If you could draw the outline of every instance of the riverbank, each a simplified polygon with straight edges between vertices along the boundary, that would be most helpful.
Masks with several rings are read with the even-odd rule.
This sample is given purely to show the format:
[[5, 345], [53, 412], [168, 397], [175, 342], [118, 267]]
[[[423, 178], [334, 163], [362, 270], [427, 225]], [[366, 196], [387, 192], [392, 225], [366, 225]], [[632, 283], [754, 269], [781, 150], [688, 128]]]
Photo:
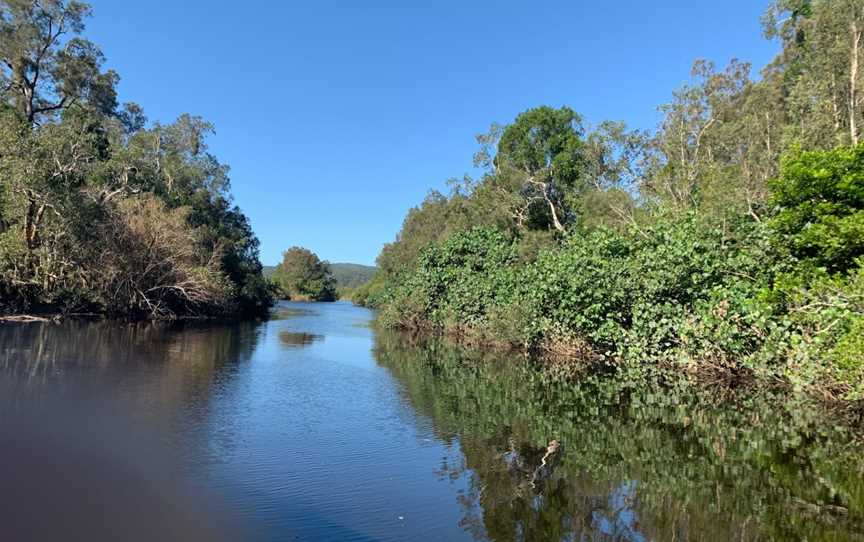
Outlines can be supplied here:
[[659, 370], [749, 379], [851, 404], [864, 401], [864, 143], [859, 132], [860, 107], [850, 108], [848, 117], [818, 118], [821, 113], [804, 113], [800, 104], [830, 103], [835, 97], [812, 80], [856, 80], [843, 63], [817, 61], [815, 39], [841, 44], [857, 60], [859, 43], [846, 40], [844, 27], [821, 23], [852, 19], [830, 2], [816, 3], [805, 15], [772, 5], [764, 18], [766, 35], [781, 38], [780, 52], [759, 80], [750, 80], [750, 65], [734, 60], [724, 70], [700, 59], [693, 63], [692, 77], [661, 106], [656, 130], [633, 130], [617, 120], [590, 124], [571, 107], [539, 104], [477, 136], [476, 174], [451, 183], [448, 195], [434, 190], [405, 216], [400, 232], [380, 252], [374, 279], [354, 294], [359, 303], [378, 308], [383, 326], [399, 329], [426, 329], [568, 358], [594, 358], [636, 378]]
[[580, 230], [549, 244], [527, 262], [519, 256], [528, 237], [491, 228], [471, 228], [425, 248], [410, 271], [384, 278], [382, 288], [367, 300], [380, 310], [380, 323], [387, 328], [430, 331], [461, 337], [466, 341], [501, 345], [544, 356], [596, 363], [635, 375], [663, 370], [712, 379], [748, 379], [801, 391], [830, 400], [858, 404], [864, 397], [864, 268], [856, 261], [834, 261], [840, 271], [828, 271], [816, 257], [807, 260], [790, 253], [775, 221], [758, 222], [745, 216], [721, 221], [691, 214], [661, 217], [638, 228]]
[[48, 316], [43, 316], [20, 314], [22, 315], [0, 315], [0, 323], [6, 322], [13, 323], [48, 322], [58, 322], [62, 320], [63, 316], [59, 314]]
[[101, 320], [121, 322], [234, 322], [250, 320], [259, 320], [268, 318], [271, 313], [269, 306], [266, 310], [237, 314], [205, 315], [183, 314], [179, 315], [175, 314], [158, 316], [137, 313], [133, 314], [112, 314], [105, 312], [75, 312], [55, 310], [38, 311], [30, 313], [6, 313], [0, 312], [0, 323], [57, 323], [67, 320]]
[[640, 363], [618, 357], [611, 351], [599, 351], [586, 340], [570, 340], [533, 347], [504, 341], [472, 330], [437, 329], [433, 327], [396, 328], [373, 323], [373, 327], [383, 335], [394, 334], [406, 344], [424, 348], [437, 343], [450, 350], [464, 350], [470, 359], [506, 358], [528, 364], [537, 379], [551, 378], [560, 386], [563, 382], [580, 388], [586, 382], [604, 381], [622, 389], [630, 387], [651, 387], [658, 393], [682, 394], [682, 390], [701, 397], [726, 398], [733, 402], [739, 402], [749, 396], [774, 396], [781, 408], [793, 410], [800, 408], [821, 413], [823, 423], [840, 423], [861, 432], [864, 440], [864, 400], [857, 398], [851, 399], [842, 395], [847, 388], [817, 383], [803, 387], [779, 372], [758, 371], [729, 363], [709, 363], [678, 359], [653, 359]]

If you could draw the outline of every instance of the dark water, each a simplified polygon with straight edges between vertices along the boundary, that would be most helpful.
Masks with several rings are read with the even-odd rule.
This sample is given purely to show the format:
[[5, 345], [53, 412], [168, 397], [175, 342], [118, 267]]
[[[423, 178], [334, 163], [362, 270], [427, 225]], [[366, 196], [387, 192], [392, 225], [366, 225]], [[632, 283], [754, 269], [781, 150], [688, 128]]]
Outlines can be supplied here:
[[0, 325], [0, 539], [223, 540], [864, 540], [864, 448], [854, 432], [817, 409], [783, 397], [750, 393], [738, 397], [716, 391], [662, 390], [599, 378], [571, 384], [537, 371], [527, 362], [369, 330], [369, 311], [341, 303], [308, 305], [284, 304], [270, 322], [200, 326], [123, 325], [104, 322]]

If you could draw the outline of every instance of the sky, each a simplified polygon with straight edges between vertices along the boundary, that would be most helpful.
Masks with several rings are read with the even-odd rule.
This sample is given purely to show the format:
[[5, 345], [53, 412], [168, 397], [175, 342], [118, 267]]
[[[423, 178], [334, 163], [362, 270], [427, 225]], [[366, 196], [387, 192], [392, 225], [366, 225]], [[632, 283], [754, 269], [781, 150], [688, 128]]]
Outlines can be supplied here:
[[657, 106], [669, 100], [674, 89], [688, 81], [692, 61], [701, 57], [723, 65], [734, 57], [748, 61], [758, 70], [773, 58], [778, 46], [762, 38], [759, 18], [768, 2], [761, 0], [696, 1], [692, 0], [538, 1], [481, 0], [291, 1], [150, 0], [143, 2], [88, 0], [95, 12], [84, 35], [102, 47], [107, 65], [120, 73], [119, 99], [140, 104], [151, 121], [170, 122], [186, 111], [213, 122], [217, 133], [209, 139], [210, 151], [231, 167], [232, 193], [261, 241], [261, 261], [276, 264], [285, 248], [305, 245], [327, 261], [372, 264], [384, 243], [393, 240], [408, 209], [420, 203], [430, 189], [445, 190], [447, 179], [471, 173], [476, 134], [486, 132], [493, 122], [508, 123], [524, 110], [540, 105], [571, 106], [591, 124], [619, 119], [636, 128], [653, 128], [659, 121]]

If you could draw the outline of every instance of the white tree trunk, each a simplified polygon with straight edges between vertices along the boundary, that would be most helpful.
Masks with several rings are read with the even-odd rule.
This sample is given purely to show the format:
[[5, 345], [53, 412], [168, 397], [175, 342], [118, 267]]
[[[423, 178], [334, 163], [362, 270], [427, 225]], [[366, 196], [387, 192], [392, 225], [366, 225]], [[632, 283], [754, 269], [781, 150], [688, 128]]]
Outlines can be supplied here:
[[861, 31], [858, 25], [858, 21], [851, 22], [852, 40], [852, 47], [850, 63], [850, 73], [849, 118], [850, 135], [852, 144], [857, 145], [859, 141], [857, 123], [857, 86], [859, 59], [859, 52], [861, 36]]

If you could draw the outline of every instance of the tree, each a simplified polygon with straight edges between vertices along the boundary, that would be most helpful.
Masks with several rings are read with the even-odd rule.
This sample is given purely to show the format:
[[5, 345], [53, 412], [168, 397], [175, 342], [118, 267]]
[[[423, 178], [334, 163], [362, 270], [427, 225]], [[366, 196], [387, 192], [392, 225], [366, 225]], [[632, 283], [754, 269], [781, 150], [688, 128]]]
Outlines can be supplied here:
[[[102, 69], [103, 55], [97, 46], [80, 36], [91, 8], [75, 0], [0, 0], [0, 292], [5, 310], [24, 310], [35, 304], [61, 309], [85, 305], [90, 309], [161, 317], [187, 313], [231, 315], [263, 313], [273, 300], [258, 257], [258, 243], [244, 214], [232, 202], [227, 167], [208, 151], [205, 140], [214, 127], [203, 119], [185, 113], [173, 123], [149, 125], [141, 107], [131, 102], [118, 109], [114, 89], [118, 75]], [[190, 294], [181, 302], [177, 294], [152, 296], [154, 291], [140, 290], [130, 297], [125, 286], [142, 282], [135, 278], [143, 269], [122, 262], [147, 262], [161, 254], [175, 254], [184, 243], [183, 268], [204, 266], [218, 276], [220, 295], [203, 295], [185, 279], [173, 282]], [[174, 236], [147, 231], [130, 217], [134, 210], [145, 213], [163, 227], [187, 231]], [[111, 257], [112, 279], [101, 280], [103, 257]], [[147, 237], [154, 245], [136, 241]], [[175, 275], [192, 275], [180, 270]]]
[[785, 73], [782, 83], [787, 110], [791, 113], [788, 138], [796, 140], [806, 148], [828, 148], [838, 145], [858, 144], [864, 112], [861, 87], [864, 82], [864, 72], [861, 68], [864, 26], [864, 4], [859, 0], [775, 0], [762, 18], [766, 37], [779, 39], [784, 48], [774, 63], [774, 69]]
[[585, 140], [585, 160], [586, 176], [592, 186], [582, 197], [583, 224], [590, 229], [599, 225], [616, 226], [629, 226], [636, 225], [637, 204], [640, 203], [640, 184], [644, 178], [650, 146], [650, 134], [644, 131], [628, 130], [624, 122], [606, 121], [590, 131]]
[[74, 265], [67, 258], [71, 232], [78, 230], [92, 215], [84, 196], [87, 179], [96, 162], [103, 158], [105, 141], [98, 125], [85, 115], [70, 115], [65, 123], [51, 123], [32, 131], [15, 116], [6, 115], [0, 121], [0, 174], [8, 192], [6, 206], [9, 234], [17, 237], [24, 248], [14, 265], [20, 268], [19, 280], [24, 284], [45, 288], [57, 278], [51, 268]]
[[283, 260], [277, 267], [273, 275], [274, 280], [291, 299], [321, 301], [334, 301], [336, 297], [335, 282], [328, 262], [320, 260], [316, 254], [306, 248], [294, 246], [283, 253]]
[[89, 5], [78, 1], [48, 0], [3, 0], [0, 5], [0, 78], [4, 100], [14, 106], [30, 125], [36, 123], [45, 117], [52, 118], [60, 111], [75, 106], [88, 107], [105, 114], [111, 114], [116, 108], [115, 86], [118, 76], [112, 71], [102, 72], [103, 55], [96, 45], [80, 36], [84, 29], [84, 20], [91, 12]]
[[564, 232], [567, 224], [575, 220], [575, 208], [571, 196], [582, 194], [587, 187], [584, 176], [584, 165], [581, 117], [568, 107], [558, 109], [542, 106], [522, 113], [500, 133], [496, 156], [490, 161], [494, 168], [494, 175], [490, 181], [505, 198], [511, 201], [511, 213], [519, 228], [540, 229], [554, 228], [558, 232]]
[[[76, 192], [82, 185], [92, 162], [104, 157], [105, 143], [97, 116], [113, 114], [116, 108], [116, 73], [101, 71], [102, 53], [93, 43], [79, 37], [90, 10], [88, 5], [76, 1], [46, 0], [5, 0], [0, 3], [0, 100], [3, 104], [3, 144], [0, 148], [0, 170], [5, 170], [10, 196], [10, 221], [12, 226], [19, 225], [26, 250], [21, 264], [26, 274], [24, 281], [31, 286], [42, 285], [54, 280], [44, 269], [45, 260], [56, 261], [58, 254], [50, 240], [57, 232], [46, 231], [48, 221], [69, 223], [73, 219], [68, 208], [80, 207]], [[66, 123], [57, 122], [60, 112], [68, 112]]]

